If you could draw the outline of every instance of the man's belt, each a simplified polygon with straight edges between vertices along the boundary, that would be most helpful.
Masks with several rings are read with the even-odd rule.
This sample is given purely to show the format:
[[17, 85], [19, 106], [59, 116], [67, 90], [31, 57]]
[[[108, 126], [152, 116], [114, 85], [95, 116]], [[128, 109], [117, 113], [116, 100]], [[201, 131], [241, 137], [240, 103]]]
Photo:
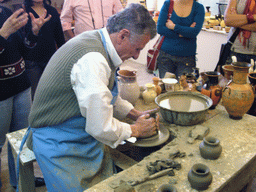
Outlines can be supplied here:
[[22, 57], [19, 61], [13, 64], [6, 65], [4, 66], [0, 66], [0, 80], [4, 80], [16, 77], [22, 74], [25, 70], [25, 62]]

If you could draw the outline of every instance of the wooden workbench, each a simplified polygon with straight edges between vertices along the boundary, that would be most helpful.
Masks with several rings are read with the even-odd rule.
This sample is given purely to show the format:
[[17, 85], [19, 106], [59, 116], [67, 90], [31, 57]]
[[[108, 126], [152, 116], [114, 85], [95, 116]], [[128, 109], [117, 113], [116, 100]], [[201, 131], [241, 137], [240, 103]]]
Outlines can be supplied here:
[[[164, 125], [177, 137], [162, 147], [162, 148], [146, 157], [138, 163], [99, 183], [86, 191], [87, 192], [97, 191], [101, 192], [105, 191], [109, 192], [114, 191], [114, 186], [118, 186], [121, 180], [129, 183], [131, 181], [141, 179], [149, 175], [146, 166], [149, 162], [153, 162], [159, 159], [168, 159], [170, 154], [176, 150], [187, 153], [185, 158], [175, 158], [175, 161], [181, 163], [182, 168], [179, 170], [174, 170], [176, 176], [164, 176], [154, 180], [143, 183], [134, 187], [137, 192], [155, 191], [163, 184], [172, 183], [180, 192], [189, 191], [193, 192], [197, 190], [191, 188], [187, 178], [188, 173], [192, 166], [197, 163], [201, 163], [208, 166], [213, 176], [213, 180], [206, 192], [214, 191], [237, 192], [241, 190], [253, 177], [256, 173], [256, 117], [247, 114], [240, 120], [234, 120], [229, 118], [229, 116], [224, 107], [219, 104], [214, 110], [209, 110], [206, 120], [202, 125], [211, 129], [208, 135], [214, 136], [219, 139], [222, 146], [222, 153], [218, 160], [208, 160], [204, 159], [200, 156], [199, 145], [202, 140], [196, 140], [192, 145], [187, 142], [189, 133], [194, 126], [179, 126], [171, 125], [161, 120]], [[135, 105], [135, 107], [143, 110], [153, 107], [151, 106], [146, 106], [141, 103]]]

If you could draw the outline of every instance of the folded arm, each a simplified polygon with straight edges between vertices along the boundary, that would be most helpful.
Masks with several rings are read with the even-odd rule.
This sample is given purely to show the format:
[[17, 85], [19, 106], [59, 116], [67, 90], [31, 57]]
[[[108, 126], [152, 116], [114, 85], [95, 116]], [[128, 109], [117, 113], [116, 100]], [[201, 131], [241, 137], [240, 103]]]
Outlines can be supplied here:
[[[230, 0], [227, 7], [225, 12], [224, 15], [225, 24], [228, 26], [239, 28], [250, 31], [256, 31], [256, 24], [255, 22], [250, 24], [248, 22], [247, 16], [244, 14], [238, 14], [236, 11], [237, 4], [236, 0]], [[254, 21], [256, 21], [256, 14], [253, 15]]]

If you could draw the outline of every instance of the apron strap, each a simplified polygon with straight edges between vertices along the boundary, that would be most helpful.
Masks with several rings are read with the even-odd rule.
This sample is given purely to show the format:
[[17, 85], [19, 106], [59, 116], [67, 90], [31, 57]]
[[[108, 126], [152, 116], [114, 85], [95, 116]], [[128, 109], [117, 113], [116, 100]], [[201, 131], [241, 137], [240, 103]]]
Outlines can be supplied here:
[[[118, 67], [115, 73], [114, 82], [113, 87], [111, 91], [113, 97], [111, 101], [111, 105], [114, 105], [116, 101], [118, 94], [118, 89], [117, 76], [117, 72], [119, 69]], [[104, 47], [109, 59], [109, 61], [111, 61], [109, 57], [108, 51], [107, 50], [106, 41], [104, 36], [102, 30], [99, 30], [99, 32], [100, 32], [103, 44]]]

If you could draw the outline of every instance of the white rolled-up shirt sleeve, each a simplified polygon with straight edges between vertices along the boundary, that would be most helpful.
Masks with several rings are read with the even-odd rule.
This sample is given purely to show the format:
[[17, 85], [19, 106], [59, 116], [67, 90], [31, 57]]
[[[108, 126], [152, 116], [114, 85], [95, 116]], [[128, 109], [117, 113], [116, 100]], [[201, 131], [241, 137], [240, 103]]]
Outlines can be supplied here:
[[110, 104], [113, 97], [112, 96], [111, 92], [108, 88], [109, 78], [111, 74], [111, 69], [110, 69], [106, 60], [102, 54], [95, 52], [90, 52], [85, 55], [75, 63], [72, 69], [71, 74], [71, 81], [73, 89], [76, 95], [82, 116], [86, 118], [86, 125], [85, 129], [87, 133], [91, 135], [96, 139], [101, 142], [113, 148], [117, 147], [117, 146], [130, 137], [132, 133], [130, 125], [126, 123], [120, 121], [113, 117], [115, 107], [115, 114], [120, 118], [124, 118], [134, 107], [128, 102], [118, 97], [116, 102], [114, 106]]

